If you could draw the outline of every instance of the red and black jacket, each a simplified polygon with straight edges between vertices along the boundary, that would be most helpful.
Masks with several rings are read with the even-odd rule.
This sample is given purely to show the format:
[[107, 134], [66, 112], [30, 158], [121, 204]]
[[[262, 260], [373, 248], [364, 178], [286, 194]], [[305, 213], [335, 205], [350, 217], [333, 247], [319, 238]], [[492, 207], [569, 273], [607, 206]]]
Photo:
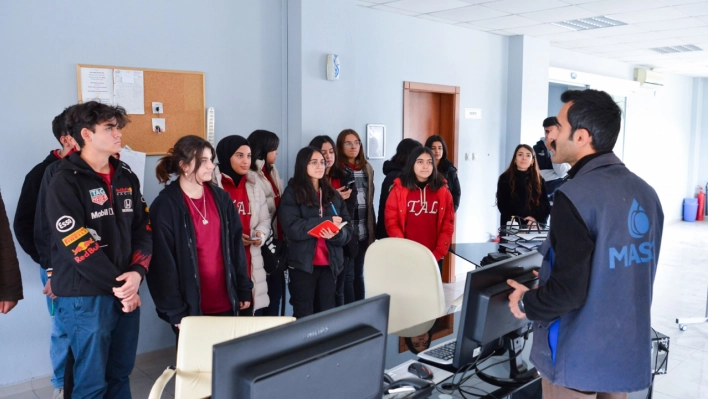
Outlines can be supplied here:
[[147, 206], [142, 197], [138, 178], [125, 163], [111, 157], [109, 161], [114, 170], [110, 187], [81, 157], [78, 152], [60, 161], [59, 167], [47, 189], [46, 198], [46, 212], [52, 236], [52, 248], [51, 263], [53, 267], [52, 290], [58, 296], [82, 296], [113, 295], [112, 288], [122, 285], [115, 278], [128, 271], [136, 271], [142, 276], [146, 275], [152, 254], [152, 240]]

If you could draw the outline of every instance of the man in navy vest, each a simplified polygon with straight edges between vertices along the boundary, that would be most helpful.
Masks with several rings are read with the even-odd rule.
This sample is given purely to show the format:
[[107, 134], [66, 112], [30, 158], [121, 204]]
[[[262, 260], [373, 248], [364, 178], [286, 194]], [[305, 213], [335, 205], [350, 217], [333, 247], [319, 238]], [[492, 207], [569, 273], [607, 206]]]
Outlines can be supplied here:
[[650, 368], [651, 326], [650, 313], [653, 285], [660, 249], [664, 216], [658, 196], [652, 187], [630, 171], [612, 152], [620, 130], [621, 110], [607, 93], [594, 90], [564, 92], [560, 99], [565, 103], [558, 115], [559, 129], [548, 136], [548, 144], [554, 163], [568, 162], [572, 165], [567, 182], [557, 189], [551, 215], [552, 225], [548, 238], [539, 250], [544, 259], [540, 272], [538, 289], [530, 290], [512, 280], [507, 281], [515, 290], [509, 297], [511, 311], [518, 318], [526, 317], [534, 322], [531, 360], [541, 374], [544, 398], [627, 398], [627, 393], [647, 388], [651, 381]]

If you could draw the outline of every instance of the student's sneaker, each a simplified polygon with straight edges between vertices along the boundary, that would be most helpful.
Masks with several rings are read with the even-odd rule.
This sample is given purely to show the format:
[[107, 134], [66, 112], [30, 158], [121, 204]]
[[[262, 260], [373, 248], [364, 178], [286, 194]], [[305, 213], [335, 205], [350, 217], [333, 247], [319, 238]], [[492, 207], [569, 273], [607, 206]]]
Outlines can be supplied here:
[[64, 399], [64, 389], [62, 388], [58, 388], [60, 389], [54, 389], [53, 394], [53, 399]]

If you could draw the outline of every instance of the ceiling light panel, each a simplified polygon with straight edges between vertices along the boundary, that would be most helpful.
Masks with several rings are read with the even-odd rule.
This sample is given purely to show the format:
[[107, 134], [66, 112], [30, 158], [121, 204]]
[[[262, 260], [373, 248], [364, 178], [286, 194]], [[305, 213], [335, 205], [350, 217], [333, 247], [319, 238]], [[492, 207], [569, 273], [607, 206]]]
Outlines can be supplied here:
[[626, 23], [621, 21], [612, 19], [604, 16], [593, 17], [580, 19], [563, 21], [559, 22], [554, 22], [553, 25], [560, 26], [571, 30], [580, 31], [612, 27], [626, 25]]
[[689, 44], [690, 45], [682, 45], [670, 46], [650, 48], [650, 50], [654, 51], [661, 54], [681, 53], [699, 51], [703, 51], [703, 49], [697, 46]]

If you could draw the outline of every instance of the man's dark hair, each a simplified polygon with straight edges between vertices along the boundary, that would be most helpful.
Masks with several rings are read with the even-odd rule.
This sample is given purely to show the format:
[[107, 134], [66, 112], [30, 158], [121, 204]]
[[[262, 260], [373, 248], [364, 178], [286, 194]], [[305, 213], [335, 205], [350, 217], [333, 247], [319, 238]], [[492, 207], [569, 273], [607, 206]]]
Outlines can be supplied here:
[[113, 106], [92, 101], [68, 107], [65, 119], [66, 123], [66, 130], [75, 140], [82, 149], [85, 144], [81, 134], [82, 129], [86, 128], [95, 133], [95, 126], [102, 123], [115, 119], [117, 128], [121, 129], [130, 122], [125, 109], [120, 106]]
[[559, 123], [556, 117], [554, 116], [552, 116], [545, 119], [544, 119], [543, 123], [543, 127], [546, 128], [553, 126], [559, 126]]
[[57, 140], [61, 143], [60, 138], [67, 134], [65, 117], [67, 112], [67, 109], [64, 110], [52, 120], [52, 130], [53, 134]]
[[570, 139], [577, 129], [586, 129], [592, 139], [591, 145], [596, 152], [611, 151], [615, 145], [621, 126], [621, 109], [607, 92], [590, 89], [584, 90], [567, 90], [561, 96], [561, 102], [566, 103], [572, 102], [568, 110], [568, 121], [571, 127]]

